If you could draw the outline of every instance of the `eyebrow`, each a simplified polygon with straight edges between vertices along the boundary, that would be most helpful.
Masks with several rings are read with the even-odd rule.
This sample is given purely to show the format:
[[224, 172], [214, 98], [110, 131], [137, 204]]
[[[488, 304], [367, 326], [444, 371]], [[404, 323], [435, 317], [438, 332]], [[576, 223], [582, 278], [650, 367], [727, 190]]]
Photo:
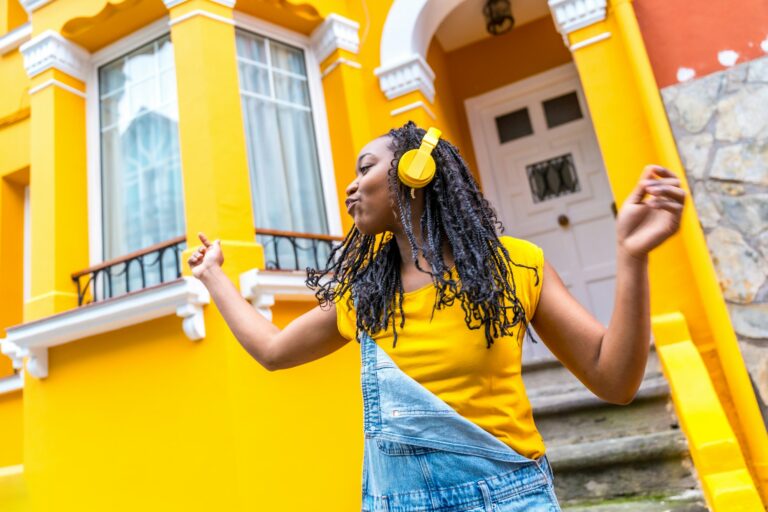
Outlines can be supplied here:
[[358, 158], [356, 171], [359, 171], [360, 169], [360, 164], [363, 158], [367, 155], [372, 155], [372, 153], [365, 153], [359, 156], [361, 157]]

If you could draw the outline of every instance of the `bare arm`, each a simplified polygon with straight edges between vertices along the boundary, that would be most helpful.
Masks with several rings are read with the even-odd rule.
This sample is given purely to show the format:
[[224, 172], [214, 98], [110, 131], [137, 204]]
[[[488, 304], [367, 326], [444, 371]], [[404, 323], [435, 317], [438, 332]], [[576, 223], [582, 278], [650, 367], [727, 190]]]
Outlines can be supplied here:
[[599, 397], [610, 402], [624, 404], [632, 400], [642, 380], [648, 356], [650, 332], [649, 291], [647, 276], [647, 264], [625, 254], [619, 254], [614, 309], [608, 328], [604, 326], [572, 296], [553, 267], [545, 261], [541, 296], [532, 322], [536, 331], [555, 356], [588, 388]]
[[554, 269], [545, 261], [543, 283], [538, 306], [532, 321], [534, 328], [553, 353], [581, 382], [598, 396], [610, 402], [625, 404], [633, 399], [641, 383], [647, 362], [650, 340], [650, 311], [647, 254], [677, 231], [684, 203], [685, 193], [675, 175], [667, 169], [656, 166], [646, 166], [637, 185], [622, 206], [617, 219], [617, 269], [614, 308], [608, 327], [604, 327], [571, 295]]
[[193, 269], [193, 274], [201, 280], [209, 291], [214, 302], [238, 341], [248, 353], [269, 371], [293, 367], [324, 357], [345, 345], [348, 341], [339, 334], [337, 327], [335, 305], [325, 311], [318, 306], [295, 319], [287, 326], [281, 330], [257, 311], [248, 301], [243, 298], [235, 286], [222, 270], [219, 262], [223, 262], [223, 256], [218, 243], [210, 243], [201, 233], [201, 239], [204, 243], [203, 250], [198, 249], [200, 256], [193, 255], [188, 262]]

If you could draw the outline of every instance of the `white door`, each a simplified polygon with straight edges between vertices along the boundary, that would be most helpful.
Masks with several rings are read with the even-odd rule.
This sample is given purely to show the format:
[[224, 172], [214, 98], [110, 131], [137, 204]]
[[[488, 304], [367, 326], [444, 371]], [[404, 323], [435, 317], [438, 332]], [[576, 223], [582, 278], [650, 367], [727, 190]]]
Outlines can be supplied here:
[[[494, 206], [507, 234], [530, 241], [542, 247], [545, 258], [554, 267], [577, 300], [607, 327], [613, 307], [616, 266], [616, 250], [614, 201], [575, 67], [568, 64], [468, 100], [465, 104], [484, 193]], [[544, 345], [525, 342], [522, 359], [527, 363], [553, 357]]]

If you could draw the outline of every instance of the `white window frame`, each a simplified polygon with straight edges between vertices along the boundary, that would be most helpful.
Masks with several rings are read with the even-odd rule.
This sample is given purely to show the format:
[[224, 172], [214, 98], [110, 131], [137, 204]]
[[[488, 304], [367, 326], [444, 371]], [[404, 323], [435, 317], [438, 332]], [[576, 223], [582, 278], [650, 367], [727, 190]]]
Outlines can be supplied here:
[[[169, 17], [165, 16], [92, 54], [86, 84], [86, 129], [88, 186], [89, 250], [90, 266], [103, 262], [103, 233], [101, 162], [101, 144], [98, 71], [100, 67], [170, 32]], [[332, 157], [330, 136], [320, 67], [309, 37], [235, 10], [233, 15], [236, 27], [300, 48], [304, 53], [314, 130], [315, 134], [328, 229], [331, 235], [344, 236], [337, 193], [337, 186]], [[242, 129], [245, 134], [245, 125]]]
[[[332, 157], [330, 136], [320, 66], [310, 41], [310, 37], [284, 28], [241, 12], [235, 11], [233, 15], [236, 27], [264, 37], [299, 48], [304, 52], [311, 109], [320, 170], [320, 180], [323, 192], [328, 230], [330, 235], [343, 236], [343, 230], [337, 192], [337, 186]], [[242, 132], [245, 133], [245, 125]]]
[[[103, 262], [103, 231], [101, 147], [99, 88], [98, 72], [100, 67], [131, 52], [152, 41], [170, 33], [169, 17], [165, 16], [92, 54], [86, 82], [86, 132], [88, 191], [89, 245], [89, 260], [91, 266]], [[174, 60], [174, 73], [176, 68]]]

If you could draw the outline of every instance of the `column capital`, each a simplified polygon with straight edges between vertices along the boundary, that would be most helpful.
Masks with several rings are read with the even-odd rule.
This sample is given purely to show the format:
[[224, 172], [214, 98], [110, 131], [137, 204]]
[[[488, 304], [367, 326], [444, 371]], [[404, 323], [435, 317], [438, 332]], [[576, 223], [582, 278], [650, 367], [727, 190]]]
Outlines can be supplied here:
[[20, 50], [24, 58], [24, 63], [27, 74], [31, 78], [49, 69], [56, 69], [84, 82], [89, 68], [90, 54], [80, 46], [68, 40], [53, 30], [48, 30], [21, 45]]
[[434, 100], [435, 91], [434, 86], [435, 74], [426, 61], [419, 54], [415, 54], [405, 60], [377, 68], [374, 72], [379, 79], [381, 89], [389, 100], [406, 94], [412, 91], [420, 91], [431, 104]]
[[317, 27], [310, 36], [310, 40], [318, 62], [322, 62], [332, 54], [336, 49], [342, 49], [357, 54], [359, 49], [359, 35], [358, 37], [359, 24], [355, 21], [333, 13], [325, 18], [324, 22]]
[[607, 0], [548, 0], [548, 4], [558, 30], [564, 37], [573, 32], [582, 28], [604, 20], [606, 17]]

